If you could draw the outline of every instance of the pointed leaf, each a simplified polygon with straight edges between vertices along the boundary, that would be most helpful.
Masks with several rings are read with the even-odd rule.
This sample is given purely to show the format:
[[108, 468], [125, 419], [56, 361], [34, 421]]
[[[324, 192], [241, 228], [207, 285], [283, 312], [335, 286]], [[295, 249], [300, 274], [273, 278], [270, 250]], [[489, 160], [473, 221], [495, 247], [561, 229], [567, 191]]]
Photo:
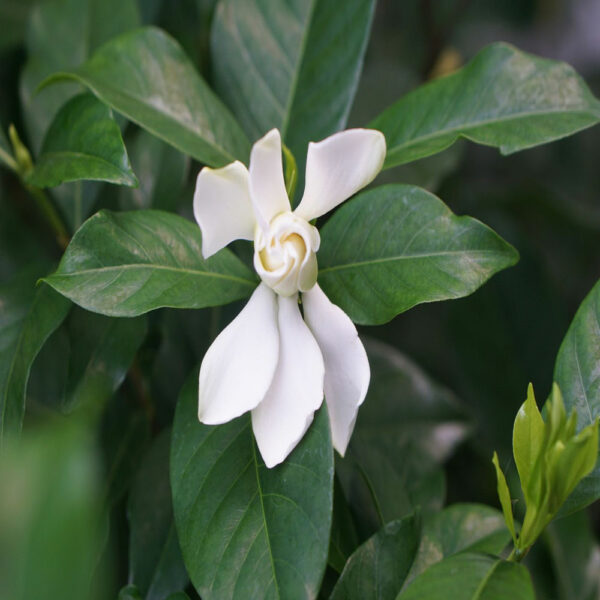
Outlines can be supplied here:
[[[562, 393], [567, 412], [576, 410], [578, 419], [578, 429], [584, 428], [600, 416], [600, 344], [600, 282], [598, 282], [581, 304], [560, 347], [555, 364], [554, 379], [558, 384]], [[596, 466], [590, 475], [583, 479], [571, 495], [562, 510], [563, 513], [569, 513], [582, 508], [600, 498], [600, 464], [596, 461]]]
[[496, 43], [485, 48], [466, 66], [453, 74], [428, 83], [408, 94], [377, 117], [369, 126], [382, 131], [386, 137], [388, 149], [385, 167], [390, 167], [419, 159], [445, 149], [461, 137], [483, 144], [500, 148], [501, 154], [508, 154], [570, 135], [600, 122], [600, 103], [592, 94], [585, 83], [568, 64], [532, 56], [504, 43]]
[[513, 453], [525, 498], [526, 504], [537, 503], [539, 499], [531, 498], [529, 486], [531, 475], [543, 445], [544, 440], [545, 426], [540, 412], [537, 406], [531, 383], [528, 388], [527, 399], [520, 408], [515, 419], [513, 431]]
[[375, 4], [374, 0], [347, 0], [342, 3], [335, 0], [271, 0], [267, 2], [260, 0], [223, 0], [218, 4], [211, 35], [212, 57], [217, 90], [239, 119], [249, 137], [254, 141], [272, 128], [280, 129], [283, 139], [303, 166], [308, 141], [318, 141], [339, 130], [344, 128], [359, 79]]
[[401, 520], [393, 521], [387, 524], [358, 548], [349, 559], [331, 595], [331, 600], [393, 600], [400, 590], [413, 561], [419, 544], [419, 522], [415, 516], [408, 516]]
[[[73, 80], [80, 82], [115, 110], [155, 135], [202, 162], [215, 167], [222, 166], [237, 159], [246, 161], [249, 151], [249, 143], [233, 117], [200, 76], [178, 43], [166, 33], [154, 27], [147, 27], [126, 33], [106, 43], [86, 62], [78, 68], [59, 72], [46, 81]], [[122, 60], [123, 55], [130, 58], [126, 61]]]
[[200, 229], [196, 224], [174, 214], [158, 211], [140, 211], [117, 213], [102, 211], [86, 221], [72, 239], [55, 273], [45, 279], [48, 284], [86, 309], [112, 316], [135, 316], [160, 307], [198, 308], [223, 304], [250, 295], [256, 285], [255, 275], [226, 248], [208, 260], [202, 259]]
[[61, 183], [82, 180], [93, 180], [104, 181], [127, 186], [137, 186], [138, 182], [131, 169], [118, 124], [114, 120], [110, 109], [90, 94], [81, 94], [68, 101], [59, 111], [52, 123], [45, 137], [40, 157], [36, 162], [34, 170], [28, 178], [28, 183], [37, 187], [54, 187]]
[[321, 231], [321, 247], [319, 253], [319, 283], [331, 301], [340, 306], [355, 322], [363, 324], [382, 324], [419, 303], [463, 297], [473, 292], [498, 271], [514, 264], [518, 258], [516, 250], [481, 222], [466, 216], [456, 217], [441, 200], [423, 189], [407, 185], [387, 185], [360, 194], [337, 210]]
[[419, 600], [450, 597], [454, 600], [516, 600], [535, 600], [534, 590], [527, 568], [517, 563], [504, 561], [489, 555], [465, 552], [446, 559], [436, 564], [423, 573], [398, 595], [397, 600]]
[[197, 421], [197, 378], [195, 374], [183, 390], [177, 410], [173, 430], [171, 460], [171, 479], [176, 525], [187, 570], [199, 594], [206, 600], [218, 600], [258, 598], [316, 598], [327, 559], [332, 507], [333, 477], [333, 455], [327, 414], [324, 407], [318, 412], [308, 433], [284, 463], [272, 469], [266, 469], [256, 448], [248, 414], [221, 426], [204, 426]]
[[[66, 316], [71, 305], [69, 301], [59, 295], [46, 285], [42, 285], [35, 290], [35, 279], [18, 283], [26, 286], [25, 299], [20, 291], [17, 295], [8, 285], [4, 290], [0, 290], [0, 447], [7, 434], [18, 434], [21, 430], [25, 407], [25, 397], [31, 366], [42, 346], [55, 329], [59, 327]], [[31, 301], [31, 292], [35, 292]]]
[[496, 471], [497, 481], [497, 491], [506, 524], [512, 536], [513, 540], [516, 546], [517, 541], [512, 508], [512, 503], [509, 489], [503, 472], [499, 464], [498, 454], [495, 451], [492, 460]]

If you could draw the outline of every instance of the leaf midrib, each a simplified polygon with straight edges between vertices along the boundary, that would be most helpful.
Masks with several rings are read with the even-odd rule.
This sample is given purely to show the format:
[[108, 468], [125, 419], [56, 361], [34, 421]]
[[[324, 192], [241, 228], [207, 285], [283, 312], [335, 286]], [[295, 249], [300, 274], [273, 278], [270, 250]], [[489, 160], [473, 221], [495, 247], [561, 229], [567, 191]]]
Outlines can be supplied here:
[[50, 282], [60, 277], [76, 277], [84, 275], [126, 270], [143, 269], [150, 269], [170, 271], [183, 273], [195, 276], [203, 276], [234, 281], [252, 286], [256, 285], [255, 281], [250, 280], [235, 276], [209, 271], [196, 270], [179, 267], [173, 267], [148, 263], [142, 264], [127, 264], [101, 267], [94, 269], [87, 269], [71, 272], [57, 272], [44, 279]]
[[324, 268], [319, 270], [320, 275], [328, 272], [346, 269], [357, 268], [363, 267], [368, 265], [405, 260], [417, 259], [466, 254], [473, 255], [484, 255], [486, 254], [507, 255], [511, 254], [510, 250], [478, 250], [472, 251], [466, 250], [446, 251], [423, 253], [416, 254], [400, 255], [375, 259], [339, 264]]
[[549, 116], [557, 114], [578, 114], [590, 116], [598, 121], [600, 116], [590, 110], [578, 109], [572, 110], [549, 110], [536, 112], [530, 111], [517, 113], [513, 113], [502, 118], [490, 119], [485, 119], [478, 121], [470, 121], [465, 124], [453, 127], [443, 128], [427, 134], [412, 138], [392, 147], [388, 152], [387, 158], [393, 158], [395, 154], [426, 141], [449, 134], [467, 131], [482, 126], [494, 124], [500, 124], [508, 121], [517, 120], [534, 116]]

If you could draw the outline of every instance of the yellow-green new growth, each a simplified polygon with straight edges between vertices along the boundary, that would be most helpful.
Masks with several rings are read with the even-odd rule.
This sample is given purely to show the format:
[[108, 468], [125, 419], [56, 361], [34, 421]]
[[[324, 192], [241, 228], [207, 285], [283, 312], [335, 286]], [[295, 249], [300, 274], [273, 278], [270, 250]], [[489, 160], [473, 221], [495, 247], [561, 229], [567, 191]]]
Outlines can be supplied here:
[[512, 556], [518, 560], [524, 556], [540, 534], [551, 521], [576, 486], [595, 466], [598, 450], [598, 420], [576, 433], [577, 416], [575, 410], [567, 417], [559, 386], [555, 383], [548, 403], [547, 417], [545, 423], [536, 403], [533, 388], [530, 383], [526, 400], [518, 411], [513, 427], [513, 453], [526, 505], [526, 513], [520, 533], [516, 533], [509, 490], [495, 452], [492, 460], [496, 470], [499, 496], [506, 522], [513, 538], [515, 549]]

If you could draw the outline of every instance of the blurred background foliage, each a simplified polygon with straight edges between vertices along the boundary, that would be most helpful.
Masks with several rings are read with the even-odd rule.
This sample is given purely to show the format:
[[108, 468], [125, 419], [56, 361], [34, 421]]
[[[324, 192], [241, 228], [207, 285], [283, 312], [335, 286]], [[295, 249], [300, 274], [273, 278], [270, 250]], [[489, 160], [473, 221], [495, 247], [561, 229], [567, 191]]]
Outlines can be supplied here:
[[[491, 451], [498, 449], [509, 478], [515, 474], [510, 458], [512, 422], [531, 380], [540, 399], [549, 395], [556, 353], [576, 310], [600, 275], [600, 132], [594, 128], [562, 141], [504, 158], [493, 149], [463, 142], [434, 157], [385, 172], [379, 180], [413, 183], [434, 191], [458, 214], [469, 214], [487, 223], [520, 251], [521, 260], [466, 299], [418, 306], [381, 327], [365, 328], [373, 371], [371, 396], [361, 413], [349, 455], [338, 462], [332, 555], [324, 589], [356, 545], [390, 519], [404, 516], [418, 505], [425, 514], [455, 502], [481, 502], [497, 506]], [[52, 578], [57, 568], [82, 573], [113, 569], [96, 591], [113, 598], [127, 581], [136, 585], [121, 591], [121, 598], [160, 598], [187, 585], [173, 532], [167, 469], [168, 433], [179, 391], [217, 332], [239, 311], [239, 305], [199, 311], [161, 310], [137, 319], [109, 319], [75, 307], [45, 345], [33, 365], [27, 393], [26, 452], [8, 453], [0, 467], [0, 598], [83, 598], [80, 579]], [[490, 41], [505, 40], [536, 54], [569, 62], [600, 96], [600, 0], [379, 0], [362, 78], [349, 126], [362, 126], [400, 96], [429, 78], [459, 67]], [[12, 122], [34, 154], [54, 113], [77, 88], [63, 85], [35, 95], [37, 84], [51, 71], [81, 62], [98, 45], [119, 31], [145, 23], [157, 24], [177, 38], [202, 74], [211, 82], [210, 26], [215, 0], [133, 0], [120, 2], [118, 16], [91, 0], [0, 0], [0, 123], [4, 132]], [[52, 191], [71, 232], [100, 207], [125, 210], [154, 207], [190, 215], [193, 183], [200, 166], [137, 127], [120, 121], [139, 189], [118, 188], [107, 184], [66, 184]], [[33, 300], [32, 282], [52, 269], [62, 253], [18, 179], [6, 170], [0, 176], [0, 353], [11, 350], [11, 336]], [[528, 560], [539, 598], [567, 600], [598, 599], [600, 509], [596, 506], [554, 523]], [[8, 589], [8, 576], [26, 568], [19, 560], [40, 565], [20, 590]], [[167, 560], [139, 552], [147, 543], [167, 548]], [[383, 419], [394, 426], [391, 436], [371, 435], [372, 426]], [[85, 414], [68, 428], [63, 414]], [[374, 490], [380, 502], [374, 506], [365, 482]], [[27, 544], [13, 558], [15, 539]], [[41, 512], [53, 515], [42, 527]], [[41, 596], [39, 586], [56, 586]]]

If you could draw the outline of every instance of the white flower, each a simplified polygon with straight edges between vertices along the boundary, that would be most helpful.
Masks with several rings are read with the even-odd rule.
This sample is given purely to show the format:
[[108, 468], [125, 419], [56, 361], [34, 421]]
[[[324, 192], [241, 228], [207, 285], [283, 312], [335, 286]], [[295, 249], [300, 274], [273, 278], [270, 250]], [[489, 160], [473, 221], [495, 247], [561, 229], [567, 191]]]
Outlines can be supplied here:
[[[298, 207], [292, 213], [284, 182], [280, 134], [275, 128], [253, 145], [249, 169], [237, 161], [219, 169], [203, 168], [198, 176], [194, 198], [194, 215], [202, 231], [202, 254], [207, 258], [235, 239], [255, 240], [254, 266], [262, 281], [238, 316], [219, 335], [206, 353], [201, 366], [199, 381], [199, 420], [207, 424], [222, 424], [251, 410], [253, 431], [265, 464], [270, 468], [283, 461], [305, 434], [325, 396], [331, 425], [333, 445], [343, 456], [353, 430], [358, 408], [366, 394], [370, 377], [368, 359], [352, 322], [340, 308], [330, 302], [316, 282], [318, 271], [316, 254], [320, 243], [319, 233], [310, 221], [328, 212], [372, 181], [382, 167], [386, 152], [385, 137], [376, 130], [357, 129], [340, 132], [318, 143], [309, 143], [304, 194]], [[298, 293], [302, 294], [303, 319], [298, 302]]]

